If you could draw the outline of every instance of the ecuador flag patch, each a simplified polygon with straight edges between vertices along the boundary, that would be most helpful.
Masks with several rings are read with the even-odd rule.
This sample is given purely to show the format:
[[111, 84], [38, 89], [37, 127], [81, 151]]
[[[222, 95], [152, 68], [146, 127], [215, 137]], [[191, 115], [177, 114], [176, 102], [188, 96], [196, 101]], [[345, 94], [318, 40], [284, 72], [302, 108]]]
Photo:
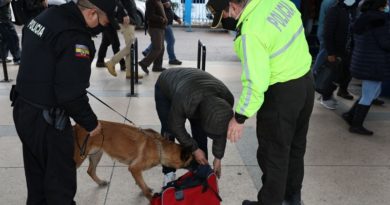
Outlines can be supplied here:
[[84, 45], [76, 44], [75, 49], [75, 56], [79, 58], [89, 58], [90, 54], [88, 47]]

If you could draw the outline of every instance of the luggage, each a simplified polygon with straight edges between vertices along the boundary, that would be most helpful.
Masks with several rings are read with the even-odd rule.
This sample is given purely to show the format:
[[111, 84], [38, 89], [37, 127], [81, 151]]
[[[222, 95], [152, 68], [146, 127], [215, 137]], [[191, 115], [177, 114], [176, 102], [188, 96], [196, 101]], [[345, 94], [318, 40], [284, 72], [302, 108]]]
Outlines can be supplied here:
[[201, 165], [194, 171], [190, 171], [185, 174], [176, 180], [171, 182], [165, 187], [164, 187], [162, 192], [154, 195], [151, 201], [151, 205], [219, 205], [222, 200], [218, 193], [217, 177], [209, 165]]

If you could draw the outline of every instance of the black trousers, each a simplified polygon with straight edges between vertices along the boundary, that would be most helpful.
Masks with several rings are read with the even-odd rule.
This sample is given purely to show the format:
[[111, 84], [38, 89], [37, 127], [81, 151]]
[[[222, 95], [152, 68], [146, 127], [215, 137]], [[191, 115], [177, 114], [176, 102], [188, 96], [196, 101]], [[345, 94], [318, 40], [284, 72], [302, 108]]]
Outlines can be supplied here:
[[75, 163], [73, 159], [74, 151], [74, 141], [72, 128], [69, 120], [66, 128], [61, 132], [46, 123], [42, 116], [42, 110], [34, 107], [21, 100], [17, 100], [14, 107], [13, 114], [15, 124], [17, 132], [22, 142], [23, 148], [23, 154], [24, 164], [27, 186], [27, 205], [67, 205], [76, 204], [73, 200], [76, 192], [76, 170]]
[[[171, 102], [162, 92], [157, 84], [155, 86], [155, 99], [157, 112], [161, 123], [161, 135], [168, 137], [169, 140], [174, 141], [176, 137], [172, 133], [169, 128], [168, 121], [169, 114], [171, 107]], [[207, 159], [208, 154], [207, 149], [207, 135], [201, 126], [200, 120], [194, 119], [189, 119], [191, 127], [192, 135], [193, 139], [197, 142], [199, 147], [205, 154]], [[170, 172], [175, 172], [175, 169], [163, 166], [163, 173], [166, 174]], [[198, 165], [195, 160], [191, 164], [191, 168], [195, 168]]]
[[11, 53], [13, 57], [13, 60], [16, 61], [20, 60], [21, 54], [19, 43], [19, 39], [15, 29], [15, 27], [11, 21], [6, 22], [0, 23], [0, 37], [4, 47], [0, 48], [0, 55], [6, 55], [6, 58], [8, 53], [8, 48]]
[[[342, 55], [342, 61], [339, 70], [336, 82], [338, 85], [339, 89], [343, 90], [347, 90], [350, 82], [352, 78], [351, 75], [350, 71], [351, 55], [347, 53]], [[335, 84], [331, 84], [327, 90], [322, 95], [323, 100], [327, 100], [331, 99], [332, 96], [334, 91], [337, 89], [337, 85]]]
[[164, 53], [164, 45], [165, 29], [155, 28], [148, 27], [148, 32], [151, 38], [151, 44], [152, 48], [145, 58], [139, 62], [147, 67], [151, 65], [153, 62], [153, 68], [157, 69], [162, 68], [163, 59]]
[[[97, 62], [104, 62], [104, 57], [105, 59], [108, 48], [111, 44], [112, 47], [112, 50], [114, 54], [118, 53], [120, 50], [120, 43], [119, 38], [117, 32], [117, 30], [111, 26], [107, 26], [102, 33], [102, 39], [98, 52], [98, 57]], [[120, 65], [125, 66], [125, 61], [122, 59], [121, 58]]]
[[311, 72], [300, 78], [283, 83], [278, 83], [270, 86], [265, 94], [264, 103], [257, 114], [257, 135], [259, 146], [257, 152], [257, 156], [258, 162], [263, 173], [262, 180], [263, 185], [258, 194], [258, 202], [262, 205], [281, 205], [283, 200], [300, 195], [304, 172], [304, 156], [306, 148], [306, 137], [314, 101], [314, 87]]

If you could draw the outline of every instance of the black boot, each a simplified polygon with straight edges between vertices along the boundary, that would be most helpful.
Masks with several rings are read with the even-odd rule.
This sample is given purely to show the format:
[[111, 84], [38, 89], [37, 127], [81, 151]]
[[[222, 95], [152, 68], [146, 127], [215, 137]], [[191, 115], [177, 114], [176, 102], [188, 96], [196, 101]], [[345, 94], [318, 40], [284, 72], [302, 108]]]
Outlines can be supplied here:
[[348, 112], [346, 112], [342, 114], [342, 118], [350, 125], [352, 124], [353, 117], [356, 109], [356, 106], [360, 100], [359, 98], [356, 102], [355, 100], [355, 102]]
[[373, 132], [363, 127], [363, 123], [365, 119], [370, 108], [370, 106], [363, 105], [359, 104], [357, 104], [355, 110], [355, 111], [351, 125], [349, 129], [350, 132], [362, 135], [373, 135]]

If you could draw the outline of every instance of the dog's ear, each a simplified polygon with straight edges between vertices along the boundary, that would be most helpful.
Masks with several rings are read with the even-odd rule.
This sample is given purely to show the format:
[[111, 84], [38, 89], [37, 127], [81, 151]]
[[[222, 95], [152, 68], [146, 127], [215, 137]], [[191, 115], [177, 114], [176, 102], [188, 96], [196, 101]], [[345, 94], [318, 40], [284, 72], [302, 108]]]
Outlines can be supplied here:
[[185, 162], [192, 156], [191, 148], [189, 147], [186, 148], [184, 147], [181, 148], [180, 159]]

